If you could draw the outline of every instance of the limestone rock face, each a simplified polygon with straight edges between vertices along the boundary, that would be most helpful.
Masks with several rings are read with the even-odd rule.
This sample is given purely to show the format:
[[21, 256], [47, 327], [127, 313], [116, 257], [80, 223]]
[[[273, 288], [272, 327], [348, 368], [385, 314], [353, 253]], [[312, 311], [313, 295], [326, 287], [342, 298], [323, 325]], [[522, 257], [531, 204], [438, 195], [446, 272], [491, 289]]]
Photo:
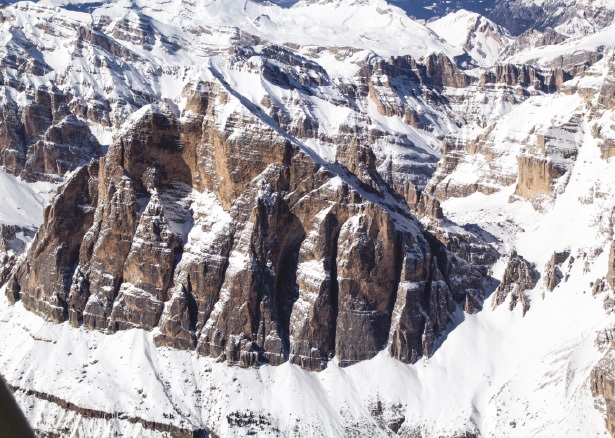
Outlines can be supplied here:
[[0, 162], [7, 170], [28, 180], [47, 179], [49, 174], [61, 175], [89, 162], [91, 158], [97, 158], [102, 155], [101, 145], [91, 133], [88, 125], [76, 117], [71, 108], [71, 97], [59, 91], [42, 86], [34, 90], [26, 107], [17, 104], [7, 86], [4, 93], [0, 98], [0, 111], [3, 123], [0, 129], [0, 137], [4, 140], [0, 146]]
[[554, 252], [546, 267], [545, 284], [548, 290], [552, 292], [555, 288], [561, 281], [564, 277], [562, 272], [560, 268], [563, 263], [567, 260], [570, 255], [570, 251], [564, 251], [562, 252]]
[[96, 161], [81, 168], [70, 177], [44, 212], [44, 224], [39, 228], [25, 261], [18, 266], [7, 287], [8, 300], [20, 299], [28, 309], [47, 316], [55, 322], [61, 322], [67, 318], [69, 294], [72, 281], [73, 270], [78, 257], [84, 235], [92, 223], [98, 193], [96, 183], [99, 167]]
[[530, 198], [536, 195], [549, 195], [553, 193], [552, 181], [559, 178], [564, 175], [565, 169], [550, 161], [532, 156], [518, 156], [519, 176], [519, 180], [516, 187], [515, 194], [523, 197]]
[[[462, 13], [451, 22], [462, 34], [412, 20], [381, 2], [303, 2], [289, 12], [263, 2], [229, 2], [222, 11], [219, 2], [155, 2], [139, 9], [128, 2], [10, 2], [0, 9], [0, 166], [38, 188], [42, 180], [64, 181], [38, 231], [0, 225], [0, 280], [10, 301], [54, 322], [103, 333], [144, 330], [157, 346], [193, 353], [243, 367], [290, 362], [308, 370], [324, 370], [333, 360], [343, 368], [382, 354], [410, 364], [432, 355], [463, 315], [481, 311], [486, 293], [496, 287], [492, 269], [504, 248], [525, 247], [537, 233], [547, 232], [535, 241], [573, 250], [577, 261], [565, 251], [554, 253], [544, 269], [545, 289], [566, 291], [566, 299], [594, 299], [565, 289], [588, 283], [595, 259], [603, 262], [602, 243], [612, 238], [613, 180], [605, 176], [615, 151], [615, 74], [612, 47], [597, 38], [568, 38], [612, 21], [613, 15], [549, 0], [531, 7], [512, 0], [496, 6], [522, 23], [528, 18], [539, 24], [516, 39], [480, 15]], [[475, 425], [475, 418], [490, 413], [468, 401], [445, 427], [417, 422], [407, 398], [356, 393], [373, 418], [359, 418], [337, 403], [323, 435], [376, 434], [422, 435], [443, 434], [468, 436], [523, 427], [508, 403], [516, 393], [514, 380], [488, 401], [498, 418]], [[165, 411], [157, 431], [188, 435], [233, 433], [269, 416], [267, 412], [232, 412], [207, 378], [196, 381], [191, 406], [210, 406], [215, 415], [196, 419], [174, 395], [187, 387], [176, 367], [150, 363], [174, 413]], [[529, 310], [529, 292], [540, 280], [534, 265], [513, 251], [492, 302]], [[43, 426], [60, 417], [67, 428], [81, 427], [80, 418], [108, 421], [109, 414], [76, 405], [84, 391], [80, 384], [57, 409], [71, 415], [35, 417]], [[24, 374], [38, 359], [23, 355], [24, 365], [7, 371], [26, 403], [44, 393], [53, 404], [60, 399], [40, 386], [39, 372]], [[612, 354], [593, 372], [592, 391], [605, 404], [609, 429], [615, 431]], [[605, 295], [604, 306], [609, 316], [615, 310], [615, 247], [610, 249], [608, 275], [588, 287]], [[570, 239], [576, 223], [569, 221], [550, 229], [544, 224], [578, 201], [587, 239]], [[343, 24], [334, 15], [313, 26], [318, 35], [300, 35], [284, 26], [311, 22], [320, 7], [351, 14]], [[160, 395], [144, 387], [136, 393], [149, 400], [123, 421], [149, 423], [160, 420], [149, 404]], [[83, 382], [109, 361], [73, 366], [74, 355], [63, 365]], [[588, 366], [569, 366], [576, 386], [566, 393], [583, 398]], [[482, 311], [445, 342], [452, 342], [485, 326]], [[321, 426], [291, 420], [297, 434], [318, 434]], [[391, 23], [358, 33], [355, 19], [365, 22], [366, 13], [376, 23]], [[286, 422], [274, 415], [267, 420], [274, 436]], [[129, 393], [115, 410], [131, 413], [133, 396]], [[9, 328], [22, 307], [17, 305], [2, 324]], [[486, 358], [496, 372], [502, 358]], [[583, 333], [600, 326], [589, 319]], [[558, 293], [545, 297], [545, 310]], [[542, 259], [543, 248], [527, 258]], [[444, 356], [460, 350], [446, 346]], [[463, 402], [464, 390], [454, 396]]]
[[576, 114], [566, 123], [556, 127], [551, 127], [543, 132], [536, 135], [536, 143], [527, 145], [523, 154], [518, 156], [519, 177], [515, 191], [516, 195], [531, 199], [540, 196], [553, 196], [562, 191], [567, 183], [565, 176], [576, 159], [580, 136], [583, 132], [579, 122], [580, 117]]
[[53, 174], [62, 175], [66, 172], [74, 169], [78, 166], [88, 162], [92, 158], [96, 158], [102, 155], [102, 148], [85, 123], [74, 116], [69, 115], [56, 124], [52, 126], [43, 134], [42, 139], [30, 146], [24, 171], [26, 175], [39, 174]]
[[493, 304], [494, 308], [505, 302], [509, 297], [509, 309], [512, 310], [520, 303], [523, 315], [529, 310], [530, 304], [528, 299], [524, 292], [533, 289], [536, 285], [539, 275], [535, 269], [535, 265], [529, 262], [519, 255], [513, 250], [510, 255], [502, 280], [500, 284], [494, 293], [495, 297]]
[[393, 222], [382, 212], [369, 209], [366, 213], [354, 216], [345, 222], [339, 231], [337, 263], [338, 301], [338, 315], [336, 327], [336, 349], [341, 365], [351, 364], [372, 357], [386, 346], [393, 302], [398, 281], [398, 245]]
[[510, 86], [518, 86], [527, 87], [532, 86], [535, 90], [539, 90], [546, 93], [553, 93], [564, 82], [571, 77], [568, 73], [561, 69], [551, 69], [546, 71], [542, 71], [532, 66], [525, 65], [501, 64], [496, 66], [493, 71], [488, 71], [482, 74], [480, 80], [480, 85], [491, 84], [504, 84]]
[[[321, 369], [336, 355], [342, 367], [372, 357], [387, 347], [391, 355], [409, 363], [433, 353], [434, 343], [445, 329], [458, 305], [470, 311], [481, 306], [486, 273], [452, 253], [413, 218], [377, 171], [373, 154], [344, 153], [335, 165], [318, 164], [288, 140], [244, 111], [236, 111], [221, 129], [216, 115], [230, 98], [217, 83], [195, 85], [185, 91], [190, 112], [179, 120], [167, 104], [145, 107], [134, 116], [105, 156], [74, 173], [49, 207], [31, 250], [10, 281], [11, 300], [21, 299], [28, 308], [59, 322], [69, 319], [73, 325], [110, 332], [136, 327], [156, 330], [155, 343], [222, 358], [242, 366], [291, 361], [308, 369]], [[241, 127], [242, 137], [229, 136]]]
[[596, 364], [592, 370], [589, 379], [589, 385], [595, 401], [595, 407], [599, 409], [605, 416], [605, 426], [611, 436], [615, 436], [615, 383], [614, 366], [615, 359], [614, 338], [615, 340], [613, 329], [609, 328], [600, 332], [595, 341], [595, 344], [602, 353], [602, 357]]
[[611, 436], [615, 436], [615, 377], [612, 373], [612, 356], [610, 361], [605, 361], [592, 370], [590, 386], [594, 397], [598, 396], [603, 399], [606, 407], [606, 412], [605, 425]]

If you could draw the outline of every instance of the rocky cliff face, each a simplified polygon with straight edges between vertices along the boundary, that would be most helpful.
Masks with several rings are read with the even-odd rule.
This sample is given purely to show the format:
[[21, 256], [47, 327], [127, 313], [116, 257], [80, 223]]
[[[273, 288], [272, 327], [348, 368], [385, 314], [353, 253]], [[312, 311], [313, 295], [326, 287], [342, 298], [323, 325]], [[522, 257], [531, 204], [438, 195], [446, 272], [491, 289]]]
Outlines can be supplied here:
[[[360, 396], [356, 405], [332, 402], [323, 415], [337, 426], [291, 426], [297, 435], [373, 434], [428, 435], [422, 419], [441, 414], [442, 395], [457, 387], [451, 398], [465, 407], [448, 429], [433, 427], [429, 436], [479, 435], [479, 430], [526, 433], [520, 417], [532, 425], [549, 413], [530, 403], [514, 412], [516, 383], [486, 371], [504, 363], [527, 371], [527, 363], [555, 364], [539, 371], [566, 384], [565, 393], [604, 400], [608, 426], [612, 432], [611, 362], [606, 359], [588, 376], [596, 361], [572, 356], [570, 345], [588, 347], [580, 335], [601, 329], [597, 315], [612, 311], [613, 255], [601, 250], [612, 242], [611, 164], [615, 142], [612, 49], [600, 46], [602, 38], [568, 39], [576, 33], [552, 21], [513, 40], [503, 29], [477, 16], [458, 45], [378, 2], [305, 2], [283, 14], [273, 6], [230, 1], [175, 5], [182, 12], [167, 18], [166, 4], [132, 9], [122, 4], [71, 5], [74, 11], [38, 3], [19, 3], [2, 9], [0, 53], [0, 164], [23, 182], [64, 181], [46, 210], [39, 231], [0, 221], [0, 281], [11, 304], [1, 311], [0, 331], [9, 326], [33, 342], [42, 342], [55, 359], [62, 331], [82, 335], [89, 351], [111, 339], [136, 339], [134, 350], [147, 351], [152, 381], [136, 387], [119, 420], [151, 430], [185, 434], [206, 433], [215, 414], [215, 431], [279, 434], [281, 421], [263, 412], [232, 410], [216, 390], [232, 372], [267, 389], [267, 373], [301, 372], [299, 379], [324, 381], [338, 375], [374, 375], [372, 366], [398, 367], [405, 392]], [[25, 369], [6, 347], [0, 349], [0, 364], [14, 373], [11, 383], [27, 402], [69, 413], [71, 426], [83, 419], [104, 425], [116, 406], [76, 404], [21, 372]], [[316, 20], [312, 8], [356, 11], [328, 31], [299, 36], [271, 30]], [[506, 331], [537, 332], [545, 314], [562, 333], [556, 353], [547, 335], [535, 341], [544, 348], [528, 349]], [[108, 371], [110, 361], [92, 356], [86, 363], [59, 363], [58, 376], [78, 371], [78, 391], [89, 370]], [[560, 298], [581, 329], [571, 334], [550, 310]], [[370, 27], [338, 36], [363, 8], [370, 8]], [[30, 332], [13, 321], [26, 314], [54, 335]], [[148, 405], [165, 399], [165, 424], [152, 423]], [[478, 365], [459, 366], [458, 335]], [[189, 379], [190, 369], [182, 357], [205, 365]], [[606, 311], [586, 303], [602, 294]], [[149, 356], [172, 357], [165, 370]], [[158, 400], [147, 400], [146, 391], [159, 384]], [[445, 391], [422, 391], [426, 374], [430, 385]], [[220, 394], [246, 389], [229, 383]], [[43, 323], [24, 308], [56, 324]], [[288, 364], [323, 373], [305, 373]]]
[[[342, 83], [314, 60], [333, 55], [339, 60], [356, 55], [356, 49], [311, 48], [300, 53], [295, 46], [271, 44], [254, 35], [239, 33], [233, 37], [229, 60], [233, 68], [259, 75], [269, 89], [285, 90], [293, 99], [269, 91], [256, 105], [232, 88], [216, 68], [210, 81], [185, 84], [179, 109], [176, 102], [159, 100], [154, 89], [135, 85], [119, 88], [124, 101], [111, 98], [107, 89], [87, 100], [52, 87], [35, 87], [26, 105], [15, 99], [19, 83], [5, 80], [5, 166], [28, 179], [63, 173], [95, 158], [72, 174], [45, 213], [45, 220], [24, 261], [18, 266], [7, 288], [8, 296], [56, 322], [70, 320], [73, 325], [111, 332], [138, 327], [156, 331], [156, 343], [196, 351], [246, 366], [264, 362], [278, 364], [287, 360], [318, 370], [336, 353], [343, 366], [371, 357], [386, 347], [393, 356], [409, 362], [432, 353], [436, 339], [443, 333], [459, 303], [469, 312], [481, 308], [484, 279], [496, 258], [492, 249], [472, 233], [452, 233], [443, 224], [439, 201], [476, 192], [491, 193], [518, 180], [515, 194], [523, 198], [554, 197], [575, 157], [580, 126], [575, 120], [532, 134], [525, 150], [516, 155], [517, 169], [500, 165], [503, 157], [491, 112], [503, 101], [508, 108], [540, 93], [553, 93], [573, 74], [561, 68], [546, 70], [527, 65], [502, 64], [470, 76], [458, 66], [463, 61], [435, 53], [420, 59], [404, 56], [358, 58], [352, 82]], [[118, 68], [110, 57], [132, 62], [131, 73], [142, 79], [146, 53], [158, 46], [169, 53], [178, 50], [147, 18], [132, 15], [115, 22], [105, 15], [90, 27], [66, 21], [80, 43], [70, 56], [80, 60], [91, 47], [105, 55], [91, 60], [117, 80]], [[105, 156], [88, 123], [118, 128], [122, 116], [156, 99], [161, 103], [138, 110], [127, 122]], [[471, 156], [483, 155], [489, 165], [481, 181], [458, 184], [451, 175]], [[20, 51], [18, 77], [46, 74], [50, 69], [39, 53]], [[313, 97], [350, 110], [350, 115], [331, 129], [314, 108]], [[480, 133], [467, 144], [452, 141], [461, 125]], [[409, 128], [401, 131], [384, 126], [379, 117], [401, 119]], [[426, 229], [417, 223], [413, 213], [436, 220]], [[20, 47], [28, 46], [29, 36], [19, 33], [11, 41]], [[333, 152], [329, 159], [316, 155], [313, 144]], [[53, 22], [44, 31], [57, 36], [61, 29]], [[123, 45], [124, 41], [146, 51], [141, 55]], [[463, 108], [470, 108], [476, 120], [463, 117]], [[20, 14], [7, 14], [6, 21], [20, 21]], [[439, 150], [445, 154], [434, 175]]]
[[[73, 170], [89, 161], [102, 155], [102, 149], [96, 138], [92, 135], [88, 126], [83, 120], [76, 117], [75, 113], [81, 116], [85, 115], [70, 106], [74, 103], [70, 97], [57, 90], [50, 90], [45, 87], [36, 88], [33, 92], [20, 92], [17, 84], [9, 82], [4, 86], [0, 105], [4, 123], [0, 129], [0, 135], [4, 140], [0, 148], [0, 164], [13, 173], [29, 180], [49, 179], [51, 174], [62, 176], [68, 171]], [[27, 105], [18, 105], [14, 99], [20, 94], [20, 99], [26, 99]]]
[[605, 416], [605, 426], [611, 436], [615, 436], [615, 378], [613, 374], [614, 351], [613, 350], [613, 329], [607, 329], [600, 333], [597, 337], [595, 342], [597, 347], [601, 350], [603, 356], [592, 370], [590, 380], [590, 385], [592, 394], [595, 398], [596, 408], [603, 412]]
[[[8, 287], [11, 300], [21, 299], [26, 307], [59, 322], [69, 319], [74, 325], [111, 332], [135, 327], [158, 330], [157, 343], [192, 350], [246, 366], [267, 362], [276, 365], [288, 360], [310, 369], [321, 369], [334, 354], [344, 366], [372, 357], [388, 346], [391, 355], [409, 363], [433, 352], [435, 339], [445, 330], [458, 304], [481, 305], [484, 276], [429, 235], [408, 212], [392, 204], [396, 197], [369, 162], [369, 153], [356, 161], [353, 148], [338, 157], [339, 165], [321, 166], [275, 130], [244, 113], [237, 112], [220, 132], [215, 120], [228, 96], [214, 84], [202, 84], [188, 92], [190, 113], [178, 119], [168, 107], [146, 107], [137, 114], [106, 155], [73, 173], [45, 213], [45, 221], [24, 261], [17, 269]], [[229, 135], [239, 126], [245, 127], [240, 138]], [[364, 173], [369, 186], [349, 172]]]
[[545, 278], [545, 286], [549, 291], [553, 291], [562, 280], [565, 280], [564, 274], [563, 274], [561, 269], [564, 262], [568, 259], [570, 255], [570, 251], [563, 251], [561, 252], [554, 252], [545, 269], [546, 273]]

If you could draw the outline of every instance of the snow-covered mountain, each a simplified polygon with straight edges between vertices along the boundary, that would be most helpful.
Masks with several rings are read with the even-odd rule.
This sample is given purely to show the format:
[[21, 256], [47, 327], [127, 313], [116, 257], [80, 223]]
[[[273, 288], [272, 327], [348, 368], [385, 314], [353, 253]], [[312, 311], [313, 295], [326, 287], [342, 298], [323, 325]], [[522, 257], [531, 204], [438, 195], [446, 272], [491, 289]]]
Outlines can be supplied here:
[[[586, 15], [563, 13], [551, 29], [536, 17], [521, 36], [472, 11], [461, 10], [428, 22], [411, 20], [401, 8], [381, 0], [350, 0], [259, 3], [243, 0], [116, 1], [47, 0], [13, 3], [0, 8], [0, 276], [0, 372], [40, 436], [300, 436], [509, 437], [598, 436], [615, 433], [613, 348], [615, 265], [613, 243], [615, 119], [614, 28], [601, 19], [614, 9], [609, 3], [569, 4]], [[551, 10], [549, 1], [506, 6]]]
[[454, 47], [463, 48], [473, 60], [483, 66], [495, 65], [500, 61], [502, 53], [513, 43], [513, 39], [507, 30], [497, 25], [481, 15], [464, 10], [460, 10], [427, 24], [428, 27]]

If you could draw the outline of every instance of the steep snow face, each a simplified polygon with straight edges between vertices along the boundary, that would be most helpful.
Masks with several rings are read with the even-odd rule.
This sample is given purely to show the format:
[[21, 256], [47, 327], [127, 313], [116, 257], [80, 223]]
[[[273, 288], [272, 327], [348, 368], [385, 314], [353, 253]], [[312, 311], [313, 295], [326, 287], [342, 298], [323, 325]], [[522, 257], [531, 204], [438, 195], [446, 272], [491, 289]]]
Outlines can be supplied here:
[[489, 66], [494, 65], [498, 62], [503, 51], [513, 40], [512, 36], [502, 27], [476, 13], [463, 10], [449, 14], [437, 20], [429, 22], [427, 26], [454, 47], [466, 50], [470, 56], [482, 66]]
[[383, 56], [409, 54], [418, 57], [434, 52], [442, 52], [453, 57], [462, 53], [441, 42], [423, 25], [407, 17], [403, 11], [380, 0], [359, 1], [347, 0], [316, 2], [307, 1], [298, 3], [288, 10], [269, 3], [260, 4], [245, 0], [213, 1], [198, 0], [192, 3], [175, 0], [169, 2], [155, 1], [125, 0], [104, 4], [97, 2], [75, 2], [66, 0], [44, 0], [37, 5], [60, 6], [70, 10], [78, 5], [80, 9], [89, 4], [93, 8], [90, 17], [86, 14], [73, 12], [72, 16], [86, 22], [105, 16], [118, 20], [136, 18], [135, 11], [156, 20], [153, 25], [173, 40], [186, 40], [212, 42], [220, 36], [201, 32], [205, 29], [217, 28], [238, 29], [277, 44], [292, 43], [302, 45], [352, 47], [359, 47], [377, 52]]
[[30, 184], [23, 181], [7, 173], [4, 169], [0, 168], [0, 204], [2, 207], [0, 210], [0, 224], [7, 225], [13, 225], [37, 227], [43, 222], [43, 208], [55, 193], [58, 184], [41, 182]]
[[524, 63], [535, 64], [545, 66], [556, 66], [564, 64], [571, 59], [577, 58], [577, 62], [581, 62], [585, 53], [594, 53], [599, 52], [598, 48], [611, 46], [615, 33], [615, 25], [611, 25], [590, 35], [580, 38], [571, 38], [563, 43], [552, 45], [546, 45], [525, 50], [511, 56], [507, 61], [514, 63]]

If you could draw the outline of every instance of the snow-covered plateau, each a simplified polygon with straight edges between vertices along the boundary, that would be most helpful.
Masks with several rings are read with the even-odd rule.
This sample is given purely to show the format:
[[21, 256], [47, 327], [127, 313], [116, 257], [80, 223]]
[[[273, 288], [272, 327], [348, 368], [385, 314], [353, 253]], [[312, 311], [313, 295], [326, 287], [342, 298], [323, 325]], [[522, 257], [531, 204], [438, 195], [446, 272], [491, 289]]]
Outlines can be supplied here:
[[428, 21], [409, 18], [402, 9], [383, 0], [309, 0], [273, 3], [244, 0], [46, 0], [0, 4], [0, 372], [37, 435], [43, 437], [433, 437], [615, 437], [615, 30], [612, 1], [567, 1], [558, 7], [551, 0], [506, 2], [490, 11], [496, 21], [461, 8]]

